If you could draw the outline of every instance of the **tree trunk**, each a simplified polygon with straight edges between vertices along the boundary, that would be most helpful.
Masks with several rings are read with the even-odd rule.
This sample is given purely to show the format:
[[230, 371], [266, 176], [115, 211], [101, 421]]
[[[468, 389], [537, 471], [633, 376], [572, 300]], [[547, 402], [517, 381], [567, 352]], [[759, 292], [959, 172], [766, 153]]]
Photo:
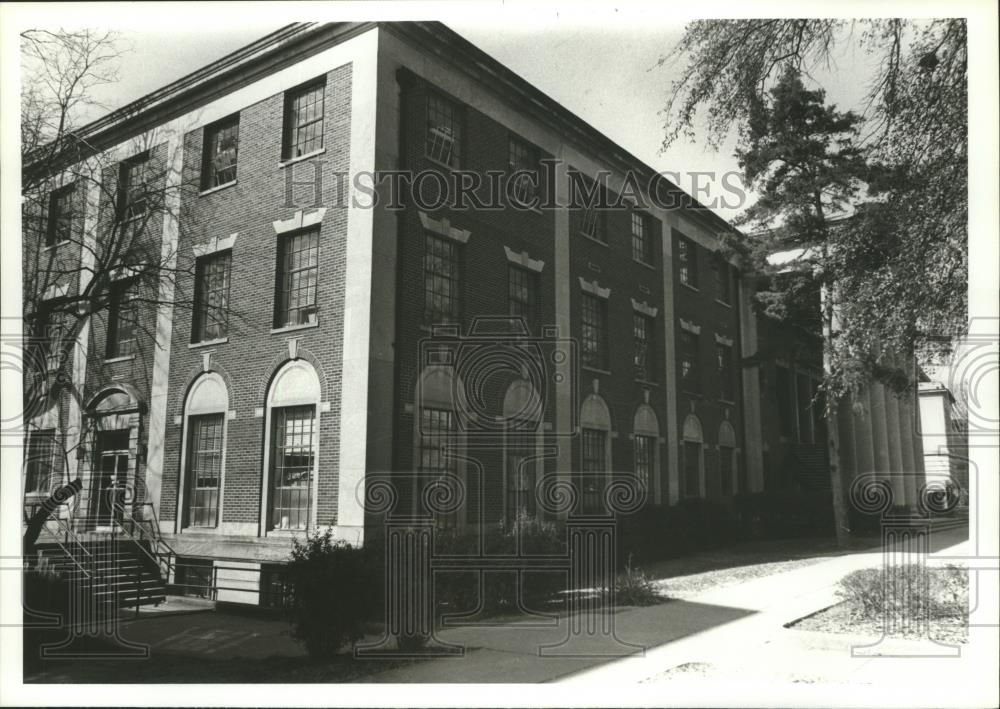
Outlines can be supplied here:
[[[846, 501], [841, 452], [838, 415], [840, 398], [826, 395], [824, 416], [826, 427], [826, 443], [828, 454], [833, 512], [836, 538], [839, 547], [846, 547], [850, 541], [850, 525], [849, 512]], [[821, 302], [823, 321], [823, 362], [824, 374], [828, 375], [831, 370], [834, 324], [834, 308], [829, 288], [824, 285], [821, 289]]]
[[25, 532], [23, 536], [23, 557], [26, 562], [34, 558], [37, 540], [45, 523], [56, 509], [82, 489], [82, 480], [78, 477], [72, 482], [57, 489], [51, 496], [41, 503], [40, 509], [27, 520]]

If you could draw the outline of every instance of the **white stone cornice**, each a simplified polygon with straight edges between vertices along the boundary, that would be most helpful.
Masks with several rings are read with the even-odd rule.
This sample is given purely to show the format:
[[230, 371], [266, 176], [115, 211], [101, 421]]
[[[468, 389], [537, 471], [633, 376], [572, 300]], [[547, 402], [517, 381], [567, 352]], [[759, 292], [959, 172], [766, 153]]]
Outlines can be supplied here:
[[318, 208], [310, 211], [298, 210], [291, 218], [284, 220], [278, 220], [273, 222], [273, 228], [277, 234], [282, 234], [306, 228], [320, 224], [325, 216], [326, 208]]
[[194, 255], [196, 258], [226, 250], [232, 249], [239, 233], [233, 233], [228, 237], [220, 238], [213, 236], [209, 241], [203, 244], [196, 245], [192, 247]]
[[716, 342], [720, 344], [732, 347], [734, 343], [734, 339], [716, 333], [714, 337]]
[[582, 277], [579, 277], [580, 285], [581, 289], [586, 293], [605, 299], [610, 298], [611, 289], [602, 287], [595, 281], [588, 281]]
[[682, 318], [678, 320], [682, 329], [696, 335], [700, 334], [701, 326], [696, 325]]
[[640, 302], [633, 298], [632, 297], [631, 302], [634, 310], [654, 319], [658, 313], [658, 308], [650, 306], [644, 301]]
[[436, 220], [432, 218], [423, 211], [418, 212], [422, 225], [425, 230], [463, 244], [466, 244], [471, 234], [470, 230], [465, 230], [459, 229], [453, 226], [448, 218], [444, 217], [440, 220]]
[[541, 260], [532, 259], [525, 250], [519, 253], [514, 251], [505, 245], [504, 248], [506, 255], [508, 261], [529, 270], [536, 272], [540, 272], [544, 269], [545, 262]]

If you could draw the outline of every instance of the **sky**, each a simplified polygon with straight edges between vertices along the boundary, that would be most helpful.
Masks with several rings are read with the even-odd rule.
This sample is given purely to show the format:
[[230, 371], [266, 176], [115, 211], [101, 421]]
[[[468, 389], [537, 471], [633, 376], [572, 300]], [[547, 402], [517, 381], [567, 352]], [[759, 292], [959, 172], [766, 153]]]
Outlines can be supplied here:
[[[466, 12], [455, 19], [447, 13], [437, 13], [452, 28], [655, 169], [680, 174], [680, 187], [693, 192], [693, 179], [710, 187], [708, 201], [728, 196], [721, 188], [712, 187], [712, 180], [690, 174], [709, 170], [719, 176], [739, 168], [733, 155], [733, 140], [716, 152], [705, 149], [703, 142], [679, 141], [662, 152], [663, 111], [671, 82], [681, 67], [670, 64], [656, 66], [660, 57], [669, 52], [683, 33], [684, 21], [661, 15], [611, 11], [562, 17], [559, 12], [535, 16], [532, 22], [496, 21], [496, 17], [481, 18]], [[204, 13], [197, 7], [185, 6], [186, 12], [154, 17], [151, 10], [139, 9], [125, 15], [95, 13], [90, 20], [91, 26], [118, 28], [127, 51], [118, 83], [104, 88], [97, 96], [111, 108], [126, 104], [221, 57], [295, 19], [285, 15], [251, 13], [237, 23], [220, 21], [219, 12]], [[847, 51], [829, 71], [817, 76], [828, 90], [828, 99], [844, 107], [856, 106], [864, 96], [865, 59]], [[728, 220], [736, 216], [739, 211], [720, 203], [715, 211]]]

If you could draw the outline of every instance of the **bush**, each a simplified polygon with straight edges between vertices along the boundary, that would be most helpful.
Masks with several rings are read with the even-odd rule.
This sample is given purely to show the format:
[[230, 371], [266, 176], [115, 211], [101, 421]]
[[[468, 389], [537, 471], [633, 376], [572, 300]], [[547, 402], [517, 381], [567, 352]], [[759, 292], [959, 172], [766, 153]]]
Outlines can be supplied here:
[[950, 566], [939, 569], [928, 569], [916, 563], [891, 567], [890, 585], [885, 583], [885, 570], [880, 568], [863, 569], [852, 572], [840, 580], [837, 595], [847, 602], [854, 617], [865, 620], [874, 620], [889, 617], [915, 622], [928, 618], [961, 618], [966, 615], [968, 602], [968, 575], [966, 569]]
[[615, 599], [616, 605], [629, 605], [644, 606], [657, 604], [665, 600], [652, 578], [639, 568], [632, 566], [631, 556], [626, 563], [625, 571], [617, 576], [615, 584]]
[[[435, 572], [435, 599], [439, 609], [448, 612], [470, 612], [477, 609], [489, 613], [516, 608], [519, 594], [522, 604], [532, 607], [547, 602], [566, 587], [566, 574], [564, 570], [536, 570], [522, 573], [520, 595], [517, 588], [517, 575], [515, 571], [491, 571], [481, 574], [477, 571], [452, 570]], [[449, 529], [435, 532], [435, 554], [439, 556], [464, 555], [478, 556], [481, 550], [488, 556], [529, 557], [543, 555], [565, 556], [566, 552], [565, 530], [555, 523], [529, 516], [520, 516], [511, 524], [503, 522], [486, 528], [481, 541], [475, 533], [461, 534]]]
[[291, 560], [286, 569], [287, 579], [291, 587], [290, 619], [293, 637], [302, 642], [311, 657], [328, 657], [336, 654], [345, 644], [355, 642], [363, 636], [363, 623], [371, 618], [377, 606], [378, 590], [371, 567], [362, 550], [342, 541], [333, 541], [331, 528], [322, 533], [308, 533], [304, 541], [295, 540]]

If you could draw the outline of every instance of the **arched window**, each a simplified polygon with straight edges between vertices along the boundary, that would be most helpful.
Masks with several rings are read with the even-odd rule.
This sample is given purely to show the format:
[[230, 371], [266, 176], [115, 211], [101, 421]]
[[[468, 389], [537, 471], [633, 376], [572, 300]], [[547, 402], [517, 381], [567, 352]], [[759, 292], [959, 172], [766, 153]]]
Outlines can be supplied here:
[[683, 425], [683, 493], [684, 497], [705, 497], [703, 446], [704, 441], [701, 423], [697, 416], [690, 413], [686, 418]]
[[735, 457], [736, 445], [736, 438], [734, 429], [728, 421], [724, 421], [720, 424], [719, 433], [719, 460], [720, 482], [720, 494], [725, 497], [731, 496], [737, 491], [736, 476], [736, 461]]
[[534, 515], [536, 511], [534, 490], [538, 477], [542, 471], [540, 448], [542, 444], [541, 435], [542, 401], [537, 391], [528, 380], [520, 379], [512, 382], [508, 387], [503, 400], [503, 416], [505, 424], [504, 461], [505, 493], [504, 514], [507, 521], [514, 521], [520, 515]]
[[318, 426], [318, 409], [321, 398], [321, 386], [314, 368], [305, 360], [294, 360], [285, 364], [274, 377], [267, 396], [266, 427], [269, 434], [265, 440], [266, 484], [262, 514], [268, 530], [304, 530], [313, 525], [313, 500], [315, 492], [319, 443]]
[[659, 457], [658, 449], [659, 433], [658, 419], [652, 407], [644, 403], [637, 408], [633, 422], [634, 454], [634, 471], [639, 482], [643, 485], [648, 500], [658, 471]]
[[218, 523], [225, 455], [225, 425], [228, 408], [228, 391], [224, 381], [217, 373], [209, 372], [199, 377], [190, 389], [185, 403], [184, 482], [182, 489], [182, 526], [186, 528], [217, 528]]
[[602, 498], [603, 490], [611, 469], [611, 447], [610, 443], [611, 421], [609, 410], [602, 397], [591, 393], [583, 403], [580, 416], [581, 438], [581, 478], [578, 482], [578, 488], [581, 492], [581, 504], [583, 513], [601, 512], [603, 507]]

